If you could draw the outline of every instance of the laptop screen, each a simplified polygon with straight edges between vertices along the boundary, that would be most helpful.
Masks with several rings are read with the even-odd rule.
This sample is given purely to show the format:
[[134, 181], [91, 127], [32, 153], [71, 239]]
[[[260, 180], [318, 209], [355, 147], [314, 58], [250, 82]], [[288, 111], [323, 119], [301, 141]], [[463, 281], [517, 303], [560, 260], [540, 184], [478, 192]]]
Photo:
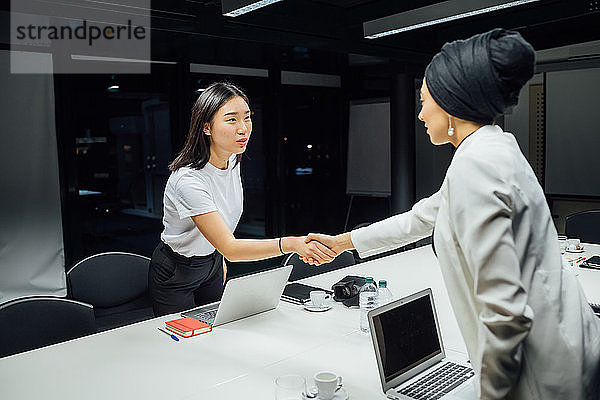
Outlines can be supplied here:
[[377, 337], [377, 344], [385, 377], [385, 381], [388, 382], [418, 365], [442, 353], [441, 344], [438, 336], [431, 295], [424, 295], [374, 316], [373, 321], [374, 333]]

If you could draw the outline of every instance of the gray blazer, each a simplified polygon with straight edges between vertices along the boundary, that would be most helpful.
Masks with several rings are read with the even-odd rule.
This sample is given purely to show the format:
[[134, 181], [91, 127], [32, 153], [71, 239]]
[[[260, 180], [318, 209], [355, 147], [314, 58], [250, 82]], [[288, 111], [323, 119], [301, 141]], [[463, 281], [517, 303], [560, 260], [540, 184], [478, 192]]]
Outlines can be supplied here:
[[600, 320], [594, 315], [576, 278], [560, 255], [556, 230], [542, 190], [529, 164], [522, 154], [514, 137], [497, 126], [488, 125], [481, 128], [466, 138], [457, 149], [440, 190], [430, 197], [420, 201], [409, 211], [351, 232], [351, 239], [362, 258], [398, 247], [430, 235], [435, 227], [434, 242], [445, 283], [477, 378], [481, 399], [598, 399], [600, 352]]

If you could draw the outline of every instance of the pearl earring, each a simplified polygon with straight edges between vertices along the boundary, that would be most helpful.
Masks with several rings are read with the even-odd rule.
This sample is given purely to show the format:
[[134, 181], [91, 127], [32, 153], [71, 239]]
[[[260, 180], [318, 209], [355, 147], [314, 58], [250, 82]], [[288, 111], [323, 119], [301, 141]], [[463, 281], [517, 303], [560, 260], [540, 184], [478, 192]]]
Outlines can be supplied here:
[[454, 128], [452, 126], [452, 121], [450, 115], [449, 117], [449, 123], [448, 134], [449, 136], [453, 136], [454, 134]]

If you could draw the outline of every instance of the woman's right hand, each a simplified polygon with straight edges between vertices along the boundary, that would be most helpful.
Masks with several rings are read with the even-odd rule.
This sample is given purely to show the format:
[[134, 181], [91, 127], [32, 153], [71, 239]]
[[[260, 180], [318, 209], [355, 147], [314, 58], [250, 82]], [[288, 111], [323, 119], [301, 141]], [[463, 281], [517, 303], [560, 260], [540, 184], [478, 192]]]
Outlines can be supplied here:
[[[336, 253], [336, 256], [342, 253], [343, 251], [353, 249], [354, 247], [349, 232], [333, 236], [324, 234], [319, 234], [311, 233], [306, 236], [305, 242], [310, 243], [319, 243], [323, 245], [332, 251]], [[302, 261], [310, 264], [314, 263], [314, 260], [308, 259], [310, 258], [300, 257]]]
[[307, 241], [305, 237], [288, 237], [284, 242], [286, 247], [290, 250], [298, 254], [303, 261], [313, 265], [321, 265], [333, 261], [337, 255], [337, 253], [321, 243], [317, 241]]
[[321, 243], [339, 255], [342, 251], [354, 249], [354, 246], [351, 240], [350, 232], [348, 232], [336, 235], [335, 236], [323, 234], [311, 233], [307, 235], [305, 241], [309, 242], [312, 241], [317, 241]]

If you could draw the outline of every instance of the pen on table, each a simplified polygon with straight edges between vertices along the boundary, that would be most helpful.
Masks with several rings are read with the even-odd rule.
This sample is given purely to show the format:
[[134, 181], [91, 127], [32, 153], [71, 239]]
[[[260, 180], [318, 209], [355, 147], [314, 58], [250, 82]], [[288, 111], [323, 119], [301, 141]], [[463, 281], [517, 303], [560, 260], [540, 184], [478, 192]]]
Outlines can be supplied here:
[[171, 337], [173, 340], [178, 341], [179, 341], [179, 338], [173, 334], [171, 334], [168, 332], [160, 328], [156, 328], [160, 331]]

